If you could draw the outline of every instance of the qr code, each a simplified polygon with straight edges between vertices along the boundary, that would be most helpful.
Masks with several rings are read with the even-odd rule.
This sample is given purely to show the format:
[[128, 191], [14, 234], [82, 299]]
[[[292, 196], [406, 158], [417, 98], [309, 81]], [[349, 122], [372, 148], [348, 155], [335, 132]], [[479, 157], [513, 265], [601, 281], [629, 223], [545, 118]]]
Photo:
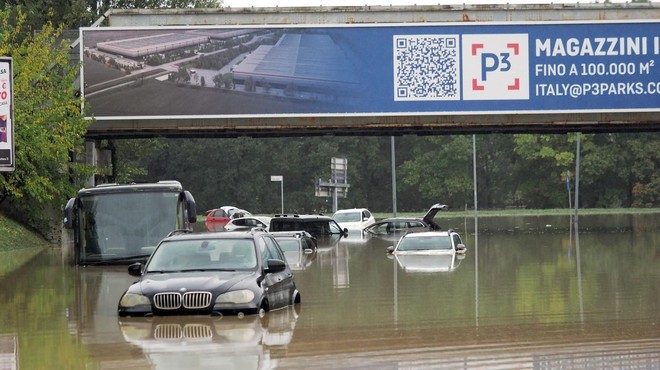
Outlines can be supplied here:
[[395, 100], [402, 101], [447, 100], [460, 100], [459, 70], [460, 66], [459, 54], [458, 35], [394, 35], [394, 78]]

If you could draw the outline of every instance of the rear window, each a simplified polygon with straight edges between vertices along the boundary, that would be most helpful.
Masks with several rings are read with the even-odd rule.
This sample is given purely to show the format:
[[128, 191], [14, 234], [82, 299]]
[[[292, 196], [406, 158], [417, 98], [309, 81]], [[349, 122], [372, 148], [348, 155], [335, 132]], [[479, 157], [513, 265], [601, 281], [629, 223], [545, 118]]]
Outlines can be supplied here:
[[271, 221], [270, 227], [271, 231], [301, 231], [305, 230], [303, 223], [298, 220], [277, 220], [275, 219]]
[[270, 231], [306, 231], [315, 236], [324, 235], [339, 234], [343, 231], [333, 219], [299, 219], [295, 220], [279, 219], [272, 219], [270, 226]]
[[358, 212], [344, 212], [340, 213], [336, 213], [333, 217], [336, 221], [340, 223], [345, 222], [358, 222], [362, 221], [362, 213]]

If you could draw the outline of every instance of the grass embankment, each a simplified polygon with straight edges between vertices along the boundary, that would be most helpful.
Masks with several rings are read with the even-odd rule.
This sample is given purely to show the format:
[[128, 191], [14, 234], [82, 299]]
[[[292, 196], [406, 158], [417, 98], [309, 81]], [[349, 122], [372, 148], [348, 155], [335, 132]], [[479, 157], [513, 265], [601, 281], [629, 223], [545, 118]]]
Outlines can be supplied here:
[[0, 277], [1, 277], [21, 266], [27, 261], [43, 250], [50, 246], [49, 242], [38, 234], [4, 215], [0, 213]]
[[[574, 209], [507, 209], [505, 210], [479, 210], [477, 214], [480, 217], [504, 217], [537, 216], [567, 216], [576, 214]], [[578, 215], [595, 215], [618, 214], [639, 214], [660, 213], [660, 208], [624, 208], [602, 209], [578, 209]], [[448, 218], [459, 217], [474, 217], [475, 213], [473, 209], [459, 211], [455, 210], [439, 212], [436, 217]], [[396, 217], [422, 217], [425, 212], [398, 212]], [[374, 213], [374, 218], [379, 219], [392, 217], [392, 213]]]

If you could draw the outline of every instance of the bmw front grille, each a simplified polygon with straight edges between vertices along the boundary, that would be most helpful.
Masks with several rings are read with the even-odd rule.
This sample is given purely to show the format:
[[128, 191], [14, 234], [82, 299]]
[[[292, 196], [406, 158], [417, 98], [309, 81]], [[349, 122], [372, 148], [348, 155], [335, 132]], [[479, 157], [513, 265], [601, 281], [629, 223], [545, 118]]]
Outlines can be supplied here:
[[182, 337], [182, 327], [178, 324], [160, 324], [155, 327], [154, 333], [154, 339], [178, 339]]
[[201, 324], [187, 324], [182, 327], [180, 324], [169, 323], [167, 324], [158, 324], [154, 331], [154, 338], [162, 340], [165, 339], [183, 339], [208, 340], [212, 339], [213, 335], [212, 329], [209, 325]]
[[182, 294], [175, 292], [170, 292], [166, 293], [157, 293], [154, 297], [154, 304], [156, 308], [164, 310], [174, 310], [182, 307], [188, 309], [200, 309], [210, 306], [212, 296], [210, 292], [187, 292]]
[[183, 307], [189, 309], [199, 309], [208, 307], [211, 303], [211, 292], [187, 292], [183, 294]]

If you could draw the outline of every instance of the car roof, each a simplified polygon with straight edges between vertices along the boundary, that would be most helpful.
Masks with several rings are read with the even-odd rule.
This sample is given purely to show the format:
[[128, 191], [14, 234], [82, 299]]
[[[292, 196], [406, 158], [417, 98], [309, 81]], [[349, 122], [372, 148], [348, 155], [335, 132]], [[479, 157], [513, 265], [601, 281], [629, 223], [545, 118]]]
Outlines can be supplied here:
[[268, 234], [268, 232], [264, 229], [255, 227], [250, 230], [228, 231], [213, 232], [187, 233], [181, 233], [171, 234], [162, 241], [177, 240], [198, 240], [221, 239], [241, 239], [239, 238], [249, 239], [253, 238], [257, 233]]
[[332, 220], [332, 218], [328, 216], [321, 214], [276, 214], [272, 219], [271, 217], [271, 222], [276, 220], [279, 219], [299, 219], [304, 221], [313, 220]]
[[408, 233], [403, 236], [403, 237], [408, 238], [427, 237], [432, 236], [449, 236], [454, 231], [429, 231], [425, 232], [420, 232]]
[[366, 208], [352, 208], [350, 209], [341, 209], [336, 211], [335, 214], [342, 213], [357, 212], [368, 211], [368, 209]]

